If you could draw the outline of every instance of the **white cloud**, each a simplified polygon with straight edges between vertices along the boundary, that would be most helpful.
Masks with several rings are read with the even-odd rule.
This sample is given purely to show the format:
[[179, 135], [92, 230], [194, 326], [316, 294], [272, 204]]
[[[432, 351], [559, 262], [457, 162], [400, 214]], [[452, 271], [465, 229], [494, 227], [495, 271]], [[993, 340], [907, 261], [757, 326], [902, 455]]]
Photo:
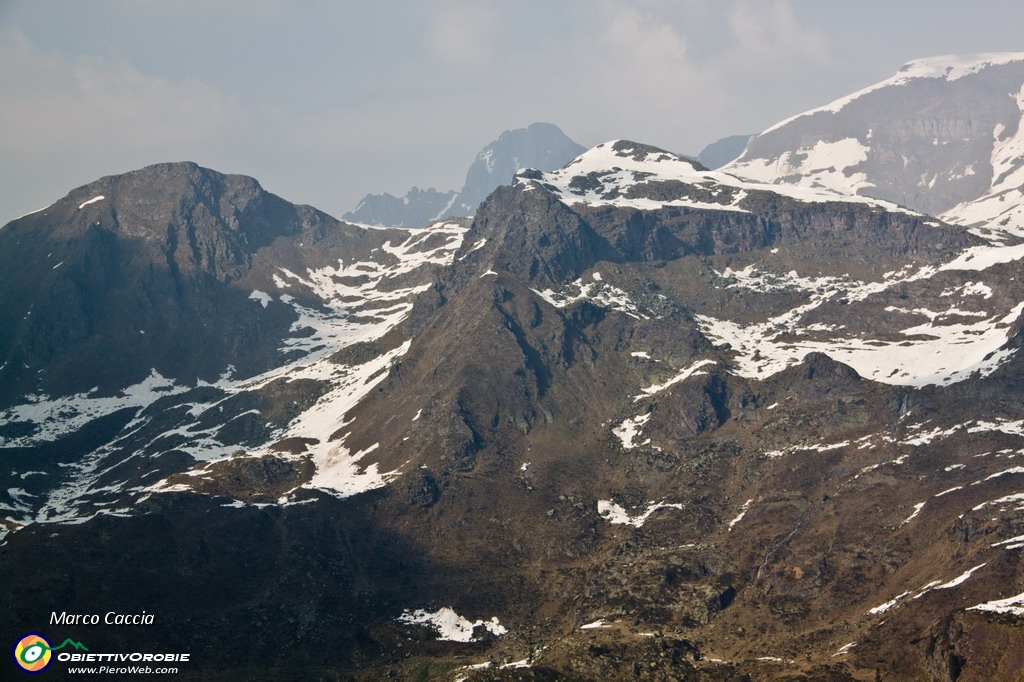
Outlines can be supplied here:
[[0, 26], [0, 159], [0, 223], [56, 200], [66, 191], [104, 175], [125, 172], [155, 162], [193, 160], [231, 173], [237, 167], [225, 161], [238, 161], [253, 125], [235, 99], [193, 78], [174, 81], [144, 73], [123, 60], [88, 57], [73, 58], [39, 49], [19, 30]]
[[428, 46], [432, 55], [449, 66], [470, 70], [477, 70], [487, 65], [498, 48], [499, 32], [497, 13], [492, 5], [464, 0], [459, 0], [439, 5], [434, 12], [430, 29]]
[[648, 67], [659, 71], [685, 65], [686, 41], [669, 23], [658, 21], [653, 17], [640, 11], [637, 7], [618, 3], [604, 6], [605, 21], [599, 42], [603, 48], [611, 49], [615, 58], [621, 59], [630, 67]]
[[58, 53], [47, 53], [37, 49], [20, 31], [7, 29], [0, 33], [0, 92], [6, 93], [0, 112], [0, 148], [8, 154], [27, 154], [59, 149], [66, 150], [157, 149], [169, 152], [183, 144], [210, 140], [235, 125], [240, 115], [235, 100], [194, 79], [174, 82], [142, 73], [127, 63], [97, 58], [70, 59]]
[[827, 43], [819, 32], [801, 24], [791, 3], [786, 0], [740, 0], [733, 4], [728, 13], [728, 21], [735, 44], [734, 49], [748, 58], [775, 61], [785, 61], [804, 58], [822, 60], [828, 56]]

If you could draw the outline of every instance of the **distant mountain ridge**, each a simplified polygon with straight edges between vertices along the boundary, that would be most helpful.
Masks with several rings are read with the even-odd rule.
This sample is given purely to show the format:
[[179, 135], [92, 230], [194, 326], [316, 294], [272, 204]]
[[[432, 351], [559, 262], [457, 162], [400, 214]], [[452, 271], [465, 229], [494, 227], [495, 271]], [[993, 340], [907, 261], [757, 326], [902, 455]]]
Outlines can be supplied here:
[[1024, 52], [916, 59], [901, 67], [895, 76], [822, 107], [792, 117], [753, 137], [742, 156], [723, 169], [742, 177], [773, 183], [828, 188], [843, 194], [854, 193], [884, 199], [964, 225], [1024, 234], [1024, 197], [1019, 189], [1024, 181]]
[[366, 195], [353, 210], [343, 215], [344, 220], [362, 224], [401, 227], [422, 227], [441, 216], [451, 207], [457, 196], [456, 190], [441, 192], [433, 188], [422, 190], [414, 186], [402, 197], [396, 197], [387, 193]]
[[354, 210], [343, 215], [343, 220], [372, 225], [419, 228], [427, 225], [430, 221], [450, 216], [461, 217], [472, 216], [481, 202], [498, 186], [509, 183], [516, 172], [524, 168], [535, 168], [541, 170], [555, 170], [586, 150], [565, 135], [557, 126], [547, 123], [535, 123], [525, 128], [506, 131], [480, 151], [467, 171], [465, 183], [459, 191], [440, 192], [432, 188], [424, 191], [414, 187], [402, 199], [386, 194], [370, 194], [363, 198]]
[[721, 139], [706, 146], [696, 157], [699, 162], [710, 169], [716, 170], [738, 158], [742, 153], [753, 135], [733, 135]]

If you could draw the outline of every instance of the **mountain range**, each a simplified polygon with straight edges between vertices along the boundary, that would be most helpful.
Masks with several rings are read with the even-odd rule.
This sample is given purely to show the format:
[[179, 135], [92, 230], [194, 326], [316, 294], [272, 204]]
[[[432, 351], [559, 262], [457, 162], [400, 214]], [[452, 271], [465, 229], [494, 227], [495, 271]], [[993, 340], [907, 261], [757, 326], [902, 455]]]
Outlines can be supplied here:
[[[30, 630], [86, 642], [96, 651], [191, 651], [180, 679], [639, 680], [1013, 680], [1024, 667], [1024, 423], [1022, 153], [1024, 54], [932, 58], [908, 63], [892, 79], [773, 127], [747, 141], [742, 156], [718, 169], [641, 142], [612, 139], [550, 167], [497, 163], [517, 137], [499, 138], [473, 178], [505, 178], [477, 201], [465, 188], [455, 201], [473, 215], [390, 229], [351, 224], [269, 194], [254, 180], [181, 163], [157, 165], [84, 185], [54, 204], [0, 229], [0, 451], [4, 458], [0, 558], [7, 642]], [[51, 612], [92, 613], [155, 613], [147, 628], [54, 626]]]
[[433, 189], [421, 190], [414, 187], [401, 199], [389, 194], [370, 194], [363, 198], [354, 210], [343, 215], [343, 219], [361, 224], [418, 228], [446, 217], [471, 217], [481, 202], [497, 187], [509, 183], [515, 173], [524, 168], [547, 170], [557, 169], [586, 150], [566, 136], [557, 126], [547, 123], [534, 123], [526, 128], [506, 131], [480, 151], [468, 169], [465, 182], [461, 190], [444, 192]]

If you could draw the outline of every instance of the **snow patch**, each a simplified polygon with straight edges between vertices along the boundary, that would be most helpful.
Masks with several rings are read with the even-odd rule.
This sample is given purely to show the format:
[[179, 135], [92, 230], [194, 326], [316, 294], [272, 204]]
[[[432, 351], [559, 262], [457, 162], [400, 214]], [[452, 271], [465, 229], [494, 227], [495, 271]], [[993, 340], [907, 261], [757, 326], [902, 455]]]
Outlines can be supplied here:
[[[778, 175], [773, 166], [760, 174], [747, 173], [753, 180], [743, 179], [728, 171], [699, 171], [690, 161], [667, 152], [653, 151], [642, 156], [633, 149], [623, 148], [625, 141], [615, 140], [597, 145], [559, 170], [542, 173], [535, 171], [517, 174], [512, 184], [527, 190], [546, 189], [567, 205], [612, 206], [654, 211], [665, 207], [688, 207], [706, 210], [748, 212], [740, 206], [750, 191], [769, 191], [807, 203], [834, 202], [858, 203], [884, 207], [888, 210], [913, 213], [890, 202], [850, 194], [846, 189], [850, 179], [841, 172], [864, 157], [867, 149], [856, 139], [836, 142], [818, 142], [821, 152], [834, 160], [824, 165], [835, 178], [831, 179], [823, 172], [820, 179], [826, 180], [813, 187], [767, 184]], [[642, 198], [644, 185], [658, 183], [659, 196], [674, 182], [679, 194], [674, 198], [652, 199]], [[829, 188], [838, 184], [838, 176], [846, 180], [842, 193]], [[863, 186], [869, 185], [860, 173]]]
[[46, 395], [28, 396], [25, 403], [11, 407], [0, 413], [0, 423], [29, 422], [35, 424], [37, 430], [33, 434], [19, 437], [0, 438], [0, 447], [28, 447], [56, 440], [83, 427], [88, 422], [126, 408], [141, 408], [163, 396], [178, 394], [187, 391], [188, 387], [178, 385], [171, 379], [165, 378], [154, 369], [146, 379], [121, 391], [116, 395], [108, 397], [95, 397], [92, 391], [55, 399]]
[[253, 290], [248, 299], [258, 301], [265, 310], [268, 307], [269, 303], [273, 301], [273, 297], [266, 293], [258, 290]]
[[607, 628], [611, 626], [603, 620], [598, 620], [581, 626], [580, 625], [580, 629], [590, 629]]
[[577, 301], [586, 299], [598, 306], [622, 312], [636, 319], [649, 319], [649, 315], [640, 310], [639, 306], [633, 301], [627, 292], [601, 280], [596, 280], [589, 283], [580, 278], [566, 286], [559, 292], [549, 289], [542, 291], [532, 288], [533, 292], [552, 305], [557, 308], [563, 308]]
[[1015, 596], [999, 600], [987, 602], [968, 608], [967, 610], [987, 611], [996, 613], [1009, 614], [1020, 616], [1024, 616], [1024, 592]]
[[612, 429], [612, 433], [619, 438], [625, 449], [632, 449], [637, 446], [633, 441], [641, 432], [641, 428], [650, 418], [652, 414], [649, 413], [624, 420], [618, 427]]
[[657, 502], [649, 504], [644, 511], [636, 515], [630, 515], [626, 509], [610, 500], [598, 500], [597, 506], [599, 515], [605, 520], [613, 524], [628, 525], [636, 527], [642, 527], [646, 521], [652, 514], [661, 509], [683, 509], [684, 505], [680, 503]]
[[449, 607], [443, 607], [432, 613], [422, 609], [414, 611], [407, 610], [398, 618], [398, 622], [408, 625], [429, 625], [437, 631], [439, 640], [468, 643], [476, 640], [473, 633], [474, 628], [481, 626], [493, 635], [500, 636], [507, 634], [507, 629], [501, 625], [497, 617], [493, 617], [488, 621], [479, 620], [472, 622], [458, 614]]
[[748, 499], [742, 506], [739, 514], [735, 518], [730, 521], [727, 528], [731, 531], [736, 524], [741, 520], [742, 520], [749, 508], [753, 501], [753, 499]]
[[974, 567], [968, 570], [956, 578], [946, 583], [937, 585], [932, 589], [949, 589], [958, 586], [970, 578], [976, 571], [985, 566], [988, 562], [985, 562]]
[[663, 384], [655, 385], [642, 389], [642, 395], [634, 396], [634, 403], [646, 397], [653, 395], [662, 391], [693, 376], [701, 375], [707, 373], [698, 370], [703, 367], [718, 364], [713, 360], [701, 360], [689, 366], [683, 370], [677, 375]]
[[[954, 260], [937, 268], [922, 268], [917, 272], [888, 273], [881, 282], [857, 282], [844, 277], [800, 277], [795, 271], [783, 276], [759, 272], [751, 265], [737, 271], [729, 269], [719, 275], [730, 282], [728, 286], [756, 291], [801, 290], [808, 294], [808, 302], [764, 321], [746, 325], [705, 315], [695, 315], [702, 332], [719, 346], [730, 345], [737, 373], [748, 378], [763, 379], [801, 361], [809, 352], [821, 352], [854, 368], [861, 376], [884, 383], [913, 386], [936, 384], [945, 385], [966, 379], [976, 373], [987, 376], [1014, 352], [1003, 348], [1011, 326], [1024, 313], [1024, 301], [1007, 312], [983, 313], [962, 311], [954, 307], [940, 314], [927, 311], [889, 311], [927, 315], [929, 322], [908, 327], [899, 332], [906, 340], [881, 340], [868, 338], [846, 330], [844, 326], [807, 325], [802, 318], [827, 301], [841, 298], [849, 302], [857, 302], [902, 283], [926, 279], [943, 270], [984, 269], [996, 263], [1024, 257], [1024, 245], [1017, 247], [976, 247], [967, 250]], [[946, 317], [966, 317], [974, 320], [950, 323]]]
[[904, 525], [908, 523], [913, 519], [919, 515], [921, 511], [925, 506], [926, 502], [922, 502], [914, 505], [914, 511], [903, 521], [901, 525]]
[[890, 601], [873, 608], [868, 611], [871, 615], [877, 615], [886, 612], [897, 604], [901, 599], [909, 594], [909, 592], [905, 592], [890, 600]]
[[1009, 550], [1024, 547], [1024, 535], [1020, 535], [1013, 538], [994, 543], [990, 546], [995, 547], [1005, 546]]
[[78, 208], [80, 210], [86, 206], [97, 202], [105, 199], [105, 196], [99, 195], [80, 204]]

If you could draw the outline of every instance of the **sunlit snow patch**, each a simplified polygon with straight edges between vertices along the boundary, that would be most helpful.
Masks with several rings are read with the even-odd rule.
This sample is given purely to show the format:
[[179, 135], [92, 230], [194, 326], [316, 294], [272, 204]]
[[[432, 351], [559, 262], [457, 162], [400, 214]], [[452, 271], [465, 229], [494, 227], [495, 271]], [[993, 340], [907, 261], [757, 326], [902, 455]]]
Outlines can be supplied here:
[[[542, 188], [553, 193], [566, 205], [580, 204], [654, 210], [666, 207], [686, 207], [707, 210], [747, 212], [740, 206], [750, 191], [769, 191], [805, 202], [843, 202], [882, 206], [891, 211], [911, 212], [890, 202], [850, 194], [843, 185], [842, 193], [825, 185], [837, 185], [844, 176], [843, 170], [863, 157], [864, 147], [855, 139], [832, 143], [819, 143], [833, 161], [821, 167], [829, 168], [831, 175], [819, 174], [817, 187], [768, 184], [776, 175], [747, 180], [729, 172], [700, 170], [690, 161], [665, 151], [640, 147], [623, 140], [605, 142], [587, 151], [561, 169], [544, 173], [534, 170], [520, 171], [513, 182], [527, 190]], [[657, 187], [656, 199], [645, 198], [646, 187]]]
[[[745, 193], [720, 182], [722, 177], [712, 172], [698, 171], [692, 162], [665, 151], [651, 151], [642, 155], [624, 141], [616, 140], [600, 144], [581, 155], [561, 169], [543, 173], [534, 170], [520, 171], [513, 183], [528, 189], [542, 187], [552, 192], [565, 204], [603, 205], [646, 210], [659, 209], [666, 206], [681, 206], [717, 210], [746, 212], [737, 206]], [[667, 182], [684, 183], [675, 187], [680, 191], [677, 197], [656, 200], [642, 197], [644, 185]]]
[[650, 319], [650, 315], [641, 309], [632, 299], [628, 293], [604, 281], [597, 276], [590, 282], [586, 282], [582, 277], [567, 285], [559, 292], [549, 289], [543, 291], [535, 289], [531, 290], [552, 305], [558, 308], [563, 308], [577, 301], [586, 299], [597, 306], [622, 312], [636, 319]]
[[901, 525], [905, 525], [918, 516], [924, 507], [927, 502], [920, 502], [922, 503], [915, 504], [913, 512], [903, 521]]
[[[888, 384], [918, 386], [955, 383], [978, 373], [984, 376], [998, 368], [1014, 351], [1002, 349], [1012, 326], [1024, 311], [1024, 301], [1007, 312], [980, 313], [976, 311], [961, 311], [955, 306], [939, 314], [924, 310], [896, 311], [929, 317], [929, 321], [899, 330], [905, 340], [877, 340], [854, 334], [842, 326], [806, 325], [802, 317], [827, 301], [841, 296], [849, 302], [857, 302], [898, 284], [927, 278], [939, 271], [984, 269], [996, 263], [1016, 260], [1024, 255], [1013, 248], [978, 247], [964, 252], [956, 259], [938, 268], [923, 268], [916, 273], [889, 273], [883, 282], [859, 282], [843, 278], [802, 278], [793, 273], [784, 277], [758, 272], [751, 266], [738, 271], [727, 270], [720, 274], [732, 282], [729, 286], [761, 291], [793, 288], [807, 292], [810, 301], [759, 323], [745, 324], [705, 315], [695, 316], [702, 332], [719, 345], [730, 344], [737, 373], [744, 377], [763, 379], [801, 361], [810, 352], [821, 352], [852, 367], [863, 377]], [[965, 319], [969, 322], [944, 324], [951, 319]]]
[[971, 610], [984, 611], [1007, 614], [1013, 614], [1019, 616], [1024, 616], [1024, 593], [1004, 599], [983, 603], [966, 609]]
[[641, 527], [653, 513], [661, 509], [683, 509], [684, 505], [680, 503], [672, 503], [658, 502], [649, 504], [645, 511], [635, 515], [630, 515], [626, 509], [611, 500], [598, 500], [597, 507], [599, 515], [609, 523]]
[[633, 441], [641, 432], [641, 428], [650, 418], [651, 414], [649, 413], [624, 420], [618, 427], [612, 429], [612, 433], [619, 438], [622, 443], [624, 448], [631, 449], [637, 446]]
[[100, 195], [86, 201], [79, 205], [79, 210], [83, 209], [86, 206], [97, 202], [105, 199], [105, 196]]
[[1003, 547], [1008, 550], [1012, 550], [1024, 548], [1024, 535], [1020, 535], [1009, 539], [994, 543], [990, 546], [995, 547]]
[[742, 506], [739, 514], [735, 518], [730, 521], [727, 528], [731, 531], [736, 524], [743, 519], [745, 515], [753, 501], [753, 499], [748, 499]]
[[611, 626], [602, 619], [599, 619], [599, 620], [580, 626], [580, 629], [594, 629], [607, 628]]
[[472, 622], [456, 613], [452, 608], [444, 607], [432, 613], [422, 609], [414, 611], [407, 610], [398, 618], [399, 622], [408, 625], [429, 625], [437, 631], [439, 640], [462, 642], [477, 641], [473, 634], [474, 628], [481, 626], [495, 636], [501, 636], [507, 633], [507, 629], [501, 625], [497, 617], [493, 617], [488, 621], [479, 620]]
[[935, 586], [933, 589], [950, 589], [963, 583], [967, 580], [978, 570], [987, 564], [987, 562], [975, 566], [952, 580]]
[[635, 396], [634, 403], [646, 397], [653, 395], [662, 391], [693, 376], [707, 374], [701, 368], [711, 365], [718, 364], [713, 360], [700, 360], [684, 369], [673, 378], [662, 384], [655, 385], [641, 389], [643, 394]]
[[877, 615], [880, 613], [884, 613], [894, 606], [904, 597], [911, 593], [905, 592], [902, 594], [898, 594], [890, 600], [873, 608], [868, 609], [867, 612], [873, 615]]
[[837, 657], [843, 655], [848, 654], [852, 648], [857, 644], [852, 642], [844, 645], [837, 650], [832, 656]]

